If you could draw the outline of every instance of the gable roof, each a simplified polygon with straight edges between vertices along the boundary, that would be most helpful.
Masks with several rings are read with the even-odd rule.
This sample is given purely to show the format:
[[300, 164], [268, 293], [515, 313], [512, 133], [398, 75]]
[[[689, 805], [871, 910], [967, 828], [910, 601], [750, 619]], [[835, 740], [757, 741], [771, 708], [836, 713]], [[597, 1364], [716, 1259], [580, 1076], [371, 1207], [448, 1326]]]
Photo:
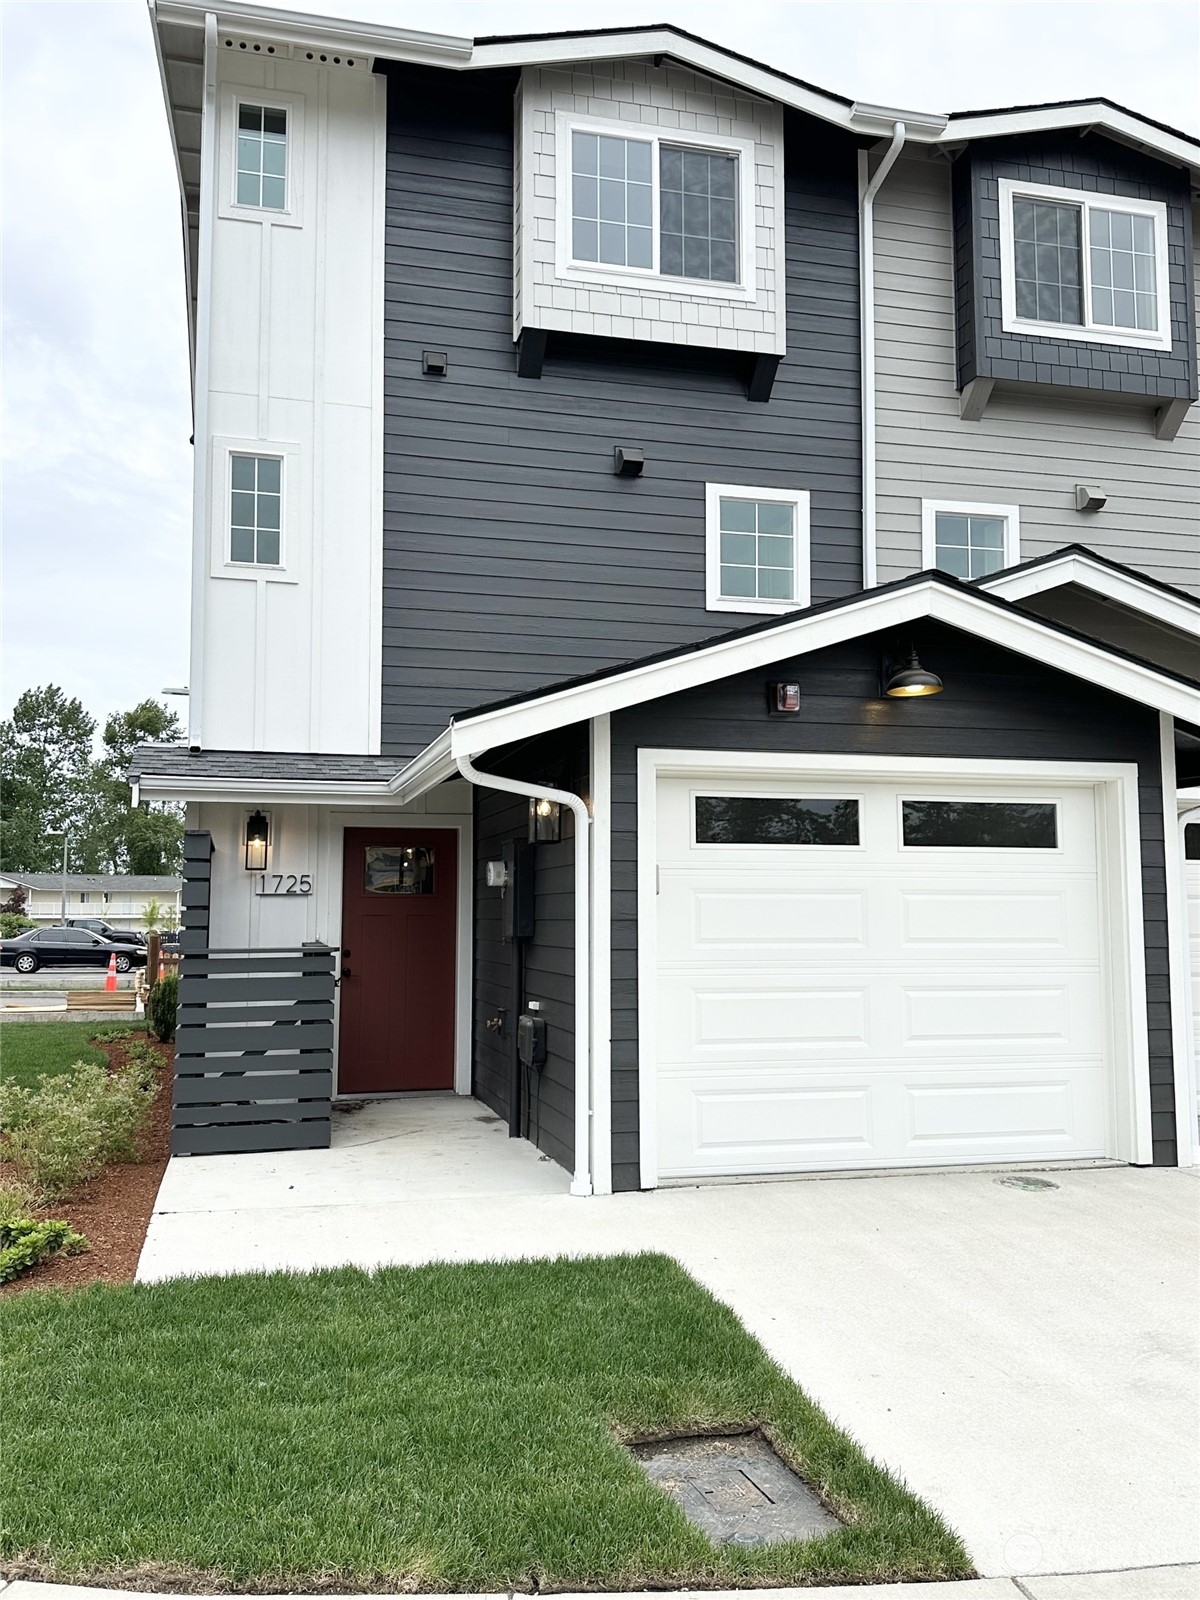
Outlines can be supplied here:
[[[1142, 614], [1159, 623], [1200, 640], [1200, 597], [1127, 567], [1080, 544], [1073, 544], [975, 581], [973, 586], [1011, 602], [1063, 585], [1074, 584]], [[1198, 644], [1196, 676], [1200, 678], [1200, 648]]]

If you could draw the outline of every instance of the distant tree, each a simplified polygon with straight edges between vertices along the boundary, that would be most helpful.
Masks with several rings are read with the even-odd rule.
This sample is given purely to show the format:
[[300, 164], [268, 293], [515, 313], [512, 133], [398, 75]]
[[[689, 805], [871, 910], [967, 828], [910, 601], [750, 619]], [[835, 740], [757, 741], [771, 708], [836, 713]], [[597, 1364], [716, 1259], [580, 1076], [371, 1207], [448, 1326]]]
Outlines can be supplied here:
[[59, 687], [50, 685], [25, 691], [17, 700], [12, 716], [0, 726], [0, 871], [49, 871], [61, 862], [61, 843], [52, 836], [76, 824], [89, 787], [91, 747], [96, 724], [76, 698], [69, 699]]
[[164, 909], [160, 904], [156, 897], [152, 897], [144, 908], [142, 915], [142, 922], [147, 931], [153, 931], [159, 928], [164, 920]]
[[28, 897], [26, 888], [18, 883], [14, 888], [12, 894], [0, 906], [0, 915], [6, 914], [21, 916], [25, 916]]
[[87, 870], [145, 875], [170, 875], [180, 871], [183, 825], [181, 807], [146, 803], [133, 807], [128, 775], [135, 749], [142, 743], [173, 742], [182, 733], [177, 715], [150, 698], [126, 712], [114, 712], [106, 721], [102, 737], [103, 752], [90, 769], [81, 855], [88, 861]]
[[0, 938], [11, 938], [26, 930], [35, 926], [34, 920], [26, 914], [27, 892], [23, 886], [17, 885], [10, 896], [0, 906]]

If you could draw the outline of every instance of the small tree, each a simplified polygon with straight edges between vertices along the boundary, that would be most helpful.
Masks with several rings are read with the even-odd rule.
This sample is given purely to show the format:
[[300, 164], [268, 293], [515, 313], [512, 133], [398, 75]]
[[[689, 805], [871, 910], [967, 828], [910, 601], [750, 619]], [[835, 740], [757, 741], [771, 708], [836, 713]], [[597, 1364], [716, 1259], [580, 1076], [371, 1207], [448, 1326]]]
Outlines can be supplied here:
[[0, 906], [0, 938], [11, 938], [36, 925], [26, 913], [27, 891], [22, 885], [16, 885], [11, 895]]
[[160, 927], [164, 919], [164, 909], [155, 897], [151, 897], [142, 914], [142, 922], [147, 931], [154, 931]]

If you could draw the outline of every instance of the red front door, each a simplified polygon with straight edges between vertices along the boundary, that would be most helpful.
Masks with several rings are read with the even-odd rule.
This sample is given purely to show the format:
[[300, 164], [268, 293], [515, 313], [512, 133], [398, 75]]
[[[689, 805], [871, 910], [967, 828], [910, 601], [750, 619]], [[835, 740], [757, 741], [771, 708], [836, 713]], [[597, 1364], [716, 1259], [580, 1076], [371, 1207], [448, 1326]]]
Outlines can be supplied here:
[[456, 930], [457, 834], [452, 830], [394, 829], [346, 829], [344, 839], [344, 865], [338, 1085], [340, 1095], [453, 1088]]

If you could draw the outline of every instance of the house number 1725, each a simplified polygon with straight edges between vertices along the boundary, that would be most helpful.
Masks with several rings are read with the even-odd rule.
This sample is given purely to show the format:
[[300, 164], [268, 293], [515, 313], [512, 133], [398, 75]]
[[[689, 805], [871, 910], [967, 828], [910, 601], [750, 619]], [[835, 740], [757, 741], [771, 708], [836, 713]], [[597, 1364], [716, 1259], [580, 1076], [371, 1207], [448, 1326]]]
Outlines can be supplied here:
[[298, 874], [264, 873], [258, 875], [255, 893], [260, 896], [297, 895], [308, 895], [312, 893], [313, 887], [311, 874], [306, 873]]

